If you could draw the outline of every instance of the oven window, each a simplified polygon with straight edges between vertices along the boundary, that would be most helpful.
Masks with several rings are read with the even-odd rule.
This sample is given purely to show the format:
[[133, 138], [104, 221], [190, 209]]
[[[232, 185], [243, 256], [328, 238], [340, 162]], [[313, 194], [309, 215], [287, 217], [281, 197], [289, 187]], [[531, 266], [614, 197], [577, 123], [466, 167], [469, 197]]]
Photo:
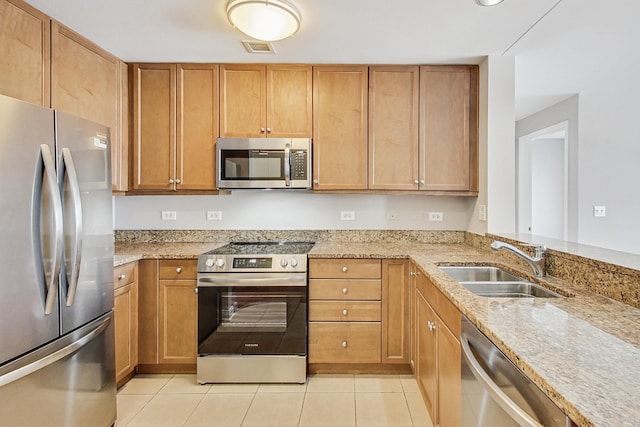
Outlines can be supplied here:
[[307, 301], [306, 288], [294, 287], [199, 287], [198, 292], [198, 351], [199, 355], [220, 354], [236, 355], [241, 354], [261, 354], [265, 355], [288, 354], [306, 354], [307, 319]]
[[221, 150], [221, 178], [224, 180], [228, 179], [239, 180], [284, 180], [284, 152], [280, 150]]

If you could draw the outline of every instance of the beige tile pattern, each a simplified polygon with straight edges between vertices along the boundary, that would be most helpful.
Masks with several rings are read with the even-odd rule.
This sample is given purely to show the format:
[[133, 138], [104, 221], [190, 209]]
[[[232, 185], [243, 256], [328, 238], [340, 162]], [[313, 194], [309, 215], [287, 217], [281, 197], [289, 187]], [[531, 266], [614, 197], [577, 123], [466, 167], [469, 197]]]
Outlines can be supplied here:
[[407, 375], [311, 375], [306, 384], [220, 384], [200, 386], [193, 375], [142, 375], [133, 379], [124, 387], [119, 390], [117, 427], [270, 427], [356, 427], [369, 426], [432, 427], [428, 414], [412, 377]]

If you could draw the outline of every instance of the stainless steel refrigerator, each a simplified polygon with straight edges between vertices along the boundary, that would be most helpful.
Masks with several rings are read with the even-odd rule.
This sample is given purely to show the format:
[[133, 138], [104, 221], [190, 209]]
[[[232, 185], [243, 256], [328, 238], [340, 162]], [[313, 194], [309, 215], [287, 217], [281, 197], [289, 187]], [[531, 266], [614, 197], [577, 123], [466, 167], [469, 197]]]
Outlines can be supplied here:
[[109, 128], [72, 116], [0, 95], [0, 425], [15, 427], [93, 427], [111, 426], [115, 423], [116, 403], [113, 322], [113, 230], [110, 167]]

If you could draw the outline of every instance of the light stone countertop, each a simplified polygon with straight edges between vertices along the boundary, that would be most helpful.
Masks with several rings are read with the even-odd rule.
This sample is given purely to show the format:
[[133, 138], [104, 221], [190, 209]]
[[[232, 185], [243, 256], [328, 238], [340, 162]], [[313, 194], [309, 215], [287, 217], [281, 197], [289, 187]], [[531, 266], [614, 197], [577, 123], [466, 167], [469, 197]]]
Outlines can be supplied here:
[[[551, 277], [536, 279], [531, 272], [506, 262], [492, 252], [476, 249], [466, 245], [394, 243], [361, 243], [317, 243], [309, 254], [309, 258], [411, 258], [441, 291], [566, 413], [580, 426], [640, 426], [640, 310], [610, 299], [572, 286]], [[437, 264], [488, 264], [502, 267], [568, 296], [563, 298], [488, 298], [476, 296], [437, 268]]]
[[[580, 426], [612, 426], [619, 427], [640, 425], [640, 310], [568, 284], [552, 277], [537, 279], [531, 273], [490, 251], [480, 250], [464, 244], [424, 244], [407, 242], [383, 243], [326, 242], [316, 244], [309, 254], [309, 258], [410, 258], [437, 287], [565, 412]], [[502, 267], [568, 296], [563, 298], [518, 299], [514, 298], [485, 298], [474, 295], [437, 268], [437, 264], [483, 264], [487, 263]], [[225, 242], [203, 243], [125, 243], [117, 242], [114, 266], [142, 259], [194, 259], [203, 253], [225, 244]]]

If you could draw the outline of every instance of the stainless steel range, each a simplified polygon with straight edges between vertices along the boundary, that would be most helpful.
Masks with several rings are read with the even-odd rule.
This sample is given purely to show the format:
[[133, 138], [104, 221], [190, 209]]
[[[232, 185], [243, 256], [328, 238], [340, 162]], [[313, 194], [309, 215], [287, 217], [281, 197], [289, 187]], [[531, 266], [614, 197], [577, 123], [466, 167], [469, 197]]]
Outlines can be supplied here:
[[197, 379], [198, 383], [306, 383], [307, 351], [307, 254], [314, 244], [305, 242], [260, 242], [256, 243], [232, 243], [201, 255], [198, 261], [198, 342]]

